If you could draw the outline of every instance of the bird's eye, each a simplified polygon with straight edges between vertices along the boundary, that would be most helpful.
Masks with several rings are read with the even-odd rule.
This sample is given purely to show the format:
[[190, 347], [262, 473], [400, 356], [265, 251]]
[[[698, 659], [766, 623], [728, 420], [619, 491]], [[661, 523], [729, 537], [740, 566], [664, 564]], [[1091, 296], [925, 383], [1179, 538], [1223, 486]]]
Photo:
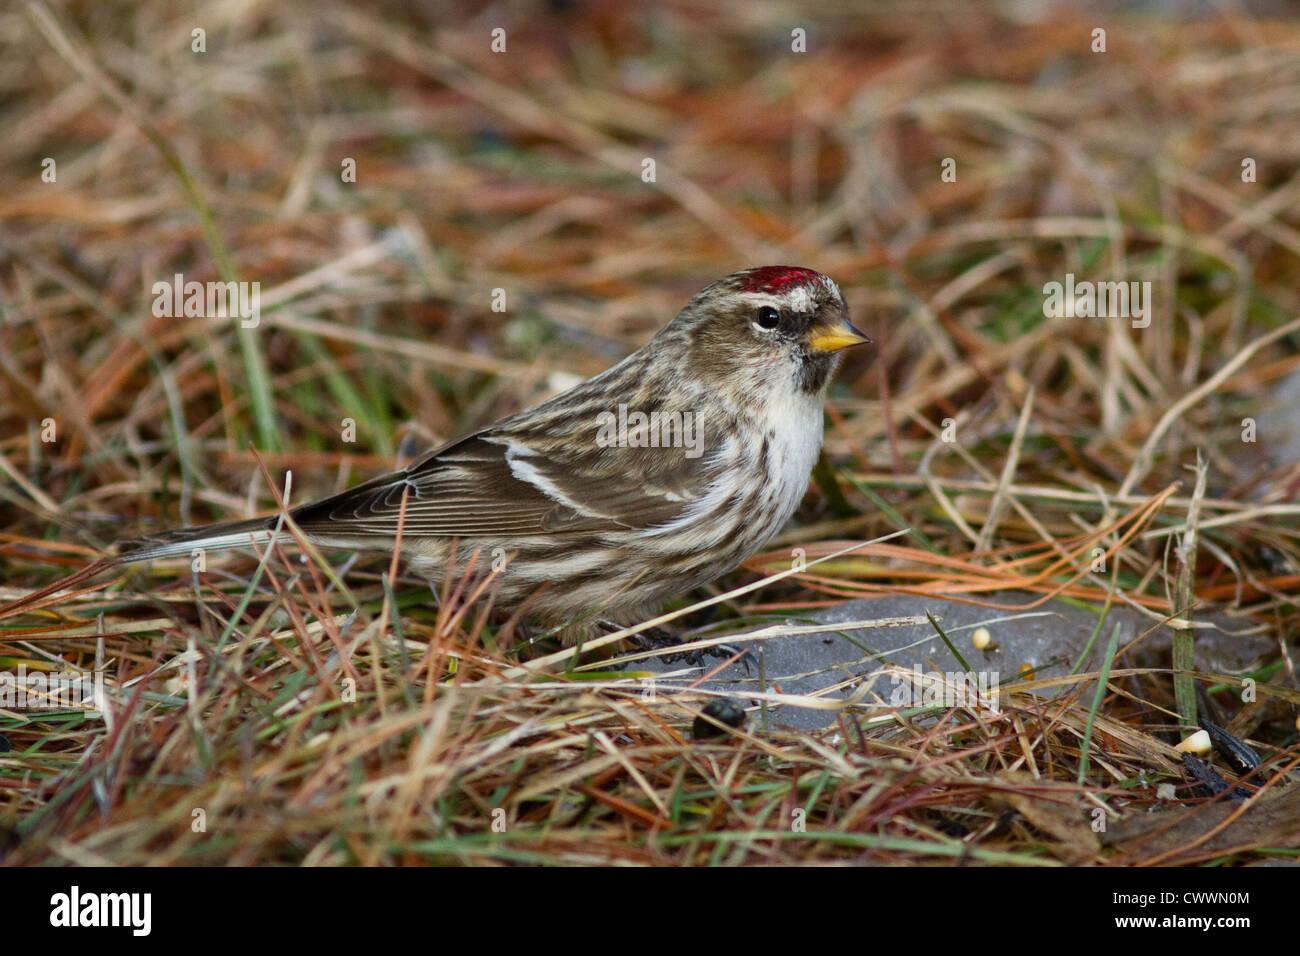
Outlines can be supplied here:
[[780, 313], [776, 308], [769, 306], [763, 306], [758, 311], [755, 320], [755, 324], [761, 328], [767, 330], [775, 329], [779, 325], [780, 319]]

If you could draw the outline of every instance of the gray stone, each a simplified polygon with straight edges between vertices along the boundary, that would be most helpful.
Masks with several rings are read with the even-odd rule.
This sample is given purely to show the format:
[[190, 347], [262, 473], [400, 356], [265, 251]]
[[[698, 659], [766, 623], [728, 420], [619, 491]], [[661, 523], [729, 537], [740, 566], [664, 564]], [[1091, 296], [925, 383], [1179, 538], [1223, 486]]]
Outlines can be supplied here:
[[[767, 691], [791, 695], [820, 695], [830, 702], [859, 696], [855, 709], [870, 714], [874, 699], [907, 703], [910, 688], [918, 699], [926, 683], [878, 672], [890, 663], [924, 675], [966, 671], [923, 615], [930, 611], [983, 686], [1016, 680], [1025, 664], [1040, 678], [1065, 675], [1072, 669], [1096, 628], [1101, 607], [1054, 598], [1029, 611], [994, 610], [940, 597], [898, 596], [848, 601], [786, 622], [794, 626], [816, 625], [816, 631], [763, 638], [761, 626], [726, 640], [760, 655]], [[1276, 645], [1263, 627], [1219, 611], [1199, 611], [1193, 619], [1198, 623], [1195, 659], [1200, 670], [1237, 674], [1255, 667]], [[1120, 625], [1120, 648], [1155, 627], [1123, 660], [1133, 666], [1169, 666], [1172, 631], [1154, 619], [1126, 605], [1113, 604], [1082, 669], [1096, 670], [1114, 627]], [[772, 725], [808, 730], [834, 723], [836, 710], [782, 703], [769, 706]], [[689, 684], [718, 663], [709, 658], [703, 668], [652, 658], [644, 668], [668, 676], [659, 679], [664, 690]], [[758, 674], [736, 663], [701, 686], [745, 694], [761, 692]], [[980, 598], [1004, 605], [1028, 605], [1041, 596], [1014, 590]], [[973, 646], [972, 634], [981, 625], [989, 630], [994, 646], [981, 652]], [[918, 617], [922, 622], [893, 626], [871, 626], [867, 622]]]

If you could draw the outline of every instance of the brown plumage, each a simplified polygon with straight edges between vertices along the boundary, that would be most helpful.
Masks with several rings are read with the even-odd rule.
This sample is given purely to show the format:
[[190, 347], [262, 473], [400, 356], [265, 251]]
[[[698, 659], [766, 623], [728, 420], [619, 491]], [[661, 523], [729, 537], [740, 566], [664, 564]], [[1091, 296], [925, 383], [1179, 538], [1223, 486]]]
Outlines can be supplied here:
[[[774, 266], [734, 273], [704, 288], [652, 341], [613, 367], [566, 392], [426, 454], [406, 468], [289, 512], [311, 541], [326, 547], [392, 552], [403, 507], [401, 549], [410, 567], [437, 584], [453, 562], [460, 571], [477, 551], [477, 568], [501, 567], [497, 603], [514, 606], [533, 595], [530, 612], [548, 624], [595, 616], [624, 621], [735, 568], [776, 534], [799, 503], [821, 445], [824, 396], [841, 348], [869, 340], [850, 325], [843, 298], [832, 280], [808, 269]], [[186, 529], [142, 540], [115, 560], [123, 562], [271, 541], [277, 519], [271, 518]]]

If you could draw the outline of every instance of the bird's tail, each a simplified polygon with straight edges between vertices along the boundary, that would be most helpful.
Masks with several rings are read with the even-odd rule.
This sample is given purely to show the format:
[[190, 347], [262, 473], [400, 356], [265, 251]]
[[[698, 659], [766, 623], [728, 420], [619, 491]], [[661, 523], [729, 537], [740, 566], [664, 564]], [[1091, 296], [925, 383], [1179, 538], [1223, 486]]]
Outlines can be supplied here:
[[120, 543], [116, 554], [105, 556], [71, 575], [55, 581], [8, 604], [0, 605], [0, 620], [67, 598], [67, 589], [80, 585], [101, 573], [121, 565], [177, 555], [187, 555], [196, 550], [215, 550], [270, 542], [284, 531], [276, 532], [278, 517], [270, 517], [200, 526], [165, 532]]
[[119, 551], [110, 560], [115, 564], [133, 563], [180, 555], [188, 555], [197, 550], [216, 550], [269, 543], [275, 536], [276, 517], [204, 525], [170, 531], [126, 541], [119, 545]]

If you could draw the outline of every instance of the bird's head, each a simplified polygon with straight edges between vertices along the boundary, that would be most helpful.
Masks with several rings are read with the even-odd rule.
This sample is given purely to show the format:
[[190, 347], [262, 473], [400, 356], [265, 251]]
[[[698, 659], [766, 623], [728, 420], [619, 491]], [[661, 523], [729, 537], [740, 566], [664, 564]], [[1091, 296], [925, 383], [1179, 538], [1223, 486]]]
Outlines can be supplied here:
[[780, 400], [782, 395], [823, 395], [844, 348], [870, 342], [869, 338], [851, 324], [843, 297], [834, 280], [809, 268], [788, 266], [768, 266], [741, 271], [718, 280], [696, 295], [663, 334], [687, 343], [685, 360], [696, 374], [719, 387], [738, 389], [744, 400]]

